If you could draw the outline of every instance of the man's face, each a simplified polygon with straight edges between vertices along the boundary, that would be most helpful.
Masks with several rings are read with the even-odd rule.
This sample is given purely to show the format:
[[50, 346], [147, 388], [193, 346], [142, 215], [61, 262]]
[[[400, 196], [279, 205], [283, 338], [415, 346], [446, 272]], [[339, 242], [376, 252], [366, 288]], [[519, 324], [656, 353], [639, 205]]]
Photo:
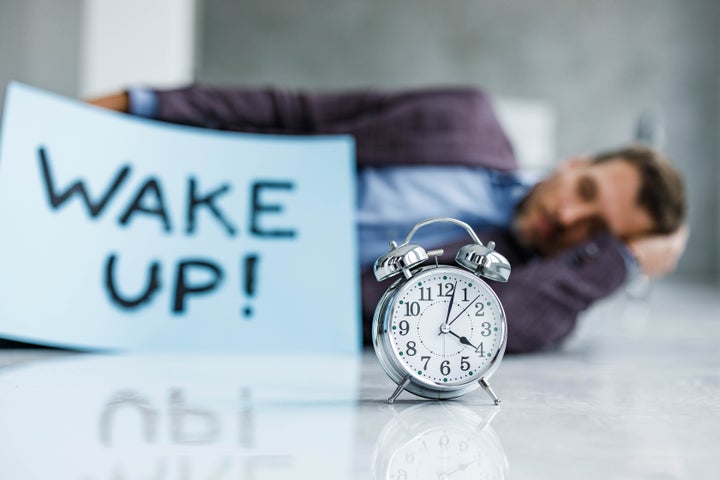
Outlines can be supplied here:
[[513, 222], [513, 228], [521, 242], [544, 255], [551, 255], [581, 242], [600, 230], [608, 230], [623, 240], [651, 232], [654, 224], [649, 214], [636, 203], [642, 180], [636, 167], [620, 159], [592, 165], [588, 159], [575, 158], [569, 160], [552, 175], [538, 184], [520, 205]]

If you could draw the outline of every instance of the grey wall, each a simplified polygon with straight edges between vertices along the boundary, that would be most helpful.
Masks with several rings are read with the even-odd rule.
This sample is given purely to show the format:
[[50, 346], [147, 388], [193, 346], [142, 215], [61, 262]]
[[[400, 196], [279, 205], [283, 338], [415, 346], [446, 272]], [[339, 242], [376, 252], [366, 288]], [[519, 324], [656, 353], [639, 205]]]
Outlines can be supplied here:
[[[717, 276], [720, 266], [720, 197], [718, 193], [720, 145], [720, 3], [715, 0], [454, 0], [445, 3], [435, 0], [199, 0], [198, 80], [223, 83], [272, 84], [293, 87], [340, 87], [363, 86], [400, 87], [439, 84], [475, 84], [497, 95], [546, 99], [557, 108], [559, 157], [618, 145], [631, 137], [637, 116], [648, 108], [663, 113], [667, 123], [667, 151], [685, 174], [690, 188], [692, 238], [680, 271], [698, 276]], [[6, 82], [16, 79], [70, 96], [77, 96], [80, 66], [80, 25], [83, 0], [0, 0], [0, 104]]]
[[3, 104], [6, 84], [12, 80], [21, 81], [65, 95], [76, 96], [78, 91], [80, 48], [81, 0], [0, 0], [0, 105]]
[[680, 271], [705, 277], [716, 275], [720, 263], [718, 245], [720, 199], [717, 192], [720, 120], [720, 54], [720, 3], [713, 0], [454, 0], [442, 3], [436, 0], [200, 0], [202, 16], [198, 52], [198, 80], [220, 83], [270, 84], [293, 87], [416, 86], [435, 84], [475, 84], [499, 95], [538, 98], [550, 101], [557, 108], [559, 156], [617, 146], [632, 137], [638, 115], [649, 108], [662, 113], [666, 119], [668, 152], [686, 176], [690, 189], [692, 238]]

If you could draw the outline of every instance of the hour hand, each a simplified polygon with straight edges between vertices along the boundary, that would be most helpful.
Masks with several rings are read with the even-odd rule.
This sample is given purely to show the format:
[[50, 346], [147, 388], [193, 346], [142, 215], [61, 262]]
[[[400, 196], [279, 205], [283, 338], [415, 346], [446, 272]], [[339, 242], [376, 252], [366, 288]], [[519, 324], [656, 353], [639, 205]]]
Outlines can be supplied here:
[[470, 346], [476, 349], [477, 351], [477, 347], [470, 342], [465, 336], [460, 336], [451, 330], [450, 329], [448, 333], [449, 333], [459, 339], [459, 340], [461, 344]]

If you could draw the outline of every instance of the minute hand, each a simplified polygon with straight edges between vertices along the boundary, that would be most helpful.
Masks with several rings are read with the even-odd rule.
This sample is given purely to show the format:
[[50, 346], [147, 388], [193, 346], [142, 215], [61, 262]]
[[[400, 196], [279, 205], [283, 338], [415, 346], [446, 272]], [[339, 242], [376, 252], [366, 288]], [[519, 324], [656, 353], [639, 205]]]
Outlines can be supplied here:
[[468, 304], [465, 308], [448, 323], [448, 325], [452, 325], [452, 323], [458, 319], [474, 302], [478, 299], [480, 295], [478, 295], [470, 302]]
[[454, 299], [455, 294], [457, 289], [457, 282], [456, 280], [453, 290], [449, 304], [449, 305], [446, 316], [445, 324], [450, 324], [448, 323], [450, 315], [450, 314], [452, 310]]

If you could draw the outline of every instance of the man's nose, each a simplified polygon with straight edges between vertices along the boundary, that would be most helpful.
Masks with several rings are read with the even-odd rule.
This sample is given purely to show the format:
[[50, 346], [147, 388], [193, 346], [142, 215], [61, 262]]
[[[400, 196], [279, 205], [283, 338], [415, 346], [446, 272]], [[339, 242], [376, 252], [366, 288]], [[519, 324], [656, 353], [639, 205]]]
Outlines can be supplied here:
[[581, 202], [569, 202], [560, 206], [557, 213], [557, 218], [558, 222], [565, 226], [569, 226], [594, 217], [597, 213], [597, 209], [595, 205], [591, 203]]

